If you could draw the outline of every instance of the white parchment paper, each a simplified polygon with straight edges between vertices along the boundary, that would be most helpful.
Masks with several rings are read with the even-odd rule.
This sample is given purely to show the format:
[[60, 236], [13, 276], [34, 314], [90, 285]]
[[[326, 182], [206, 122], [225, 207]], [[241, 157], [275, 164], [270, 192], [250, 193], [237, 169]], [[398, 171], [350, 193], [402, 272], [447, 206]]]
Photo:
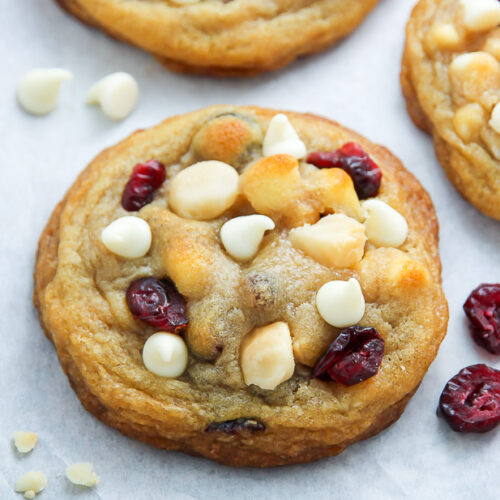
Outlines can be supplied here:
[[[296, 499], [500, 499], [500, 430], [486, 435], [458, 435], [434, 415], [439, 395], [446, 381], [464, 366], [481, 361], [500, 369], [500, 360], [477, 348], [469, 336], [461, 307], [470, 290], [481, 282], [500, 281], [500, 224], [483, 216], [462, 200], [446, 179], [434, 156], [431, 140], [413, 126], [406, 113], [398, 81], [405, 23], [415, 0], [382, 0], [360, 29], [330, 51], [302, 60], [283, 71], [245, 80], [182, 76], [167, 72], [149, 55], [77, 23], [49, 0], [0, 0], [0, 337], [0, 499], [22, 498], [12, 490], [16, 479], [27, 470], [43, 470], [50, 480], [40, 499]], [[433, 198], [440, 221], [444, 285], [450, 306], [449, 331], [437, 358], [400, 421], [376, 437], [353, 446], [337, 457], [306, 465], [266, 470], [234, 469], [178, 453], [160, 451], [134, 441], [101, 424], [81, 407], [59, 366], [54, 349], [42, 333], [31, 301], [33, 268], [37, 239], [50, 213], [80, 171], [98, 152], [139, 128], [148, 127], [173, 114], [182, 113], [216, 103], [251, 104], [318, 113], [334, 119], [389, 147], [421, 181]], [[15, 101], [15, 82], [30, 68], [58, 66], [74, 71], [75, 81], [63, 84], [58, 110], [43, 119], [22, 113]], [[117, 70], [129, 71], [137, 78], [142, 92], [138, 108], [126, 121], [116, 124], [83, 103], [87, 88], [100, 77]], [[92, 491], [74, 487], [64, 477], [65, 466], [76, 461], [93, 461], [102, 482]], [[41, 440], [28, 457], [15, 453], [10, 436], [17, 429], [37, 431]]]

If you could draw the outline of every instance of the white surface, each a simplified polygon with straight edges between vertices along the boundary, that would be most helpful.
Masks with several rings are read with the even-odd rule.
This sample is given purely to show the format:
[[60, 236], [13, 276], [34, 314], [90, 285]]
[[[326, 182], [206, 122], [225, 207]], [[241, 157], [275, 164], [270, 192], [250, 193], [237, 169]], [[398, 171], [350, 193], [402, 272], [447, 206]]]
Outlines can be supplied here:
[[[44, 470], [50, 480], [40, 499], [252, 499], [429, 499], [499, 499], [500, 431], [480, 436], [455, 434], [435, 413], [438, 397], [446, 381], [465, 365], [482, 361], [500, 369], [500, 360], [475, 347], [467, 331], [461, 307], [470, 290], [482, 281], [500, 281], [500, 224], [484, 217], [459, 197], [436, 162], [429, 138], [414, 127], [406, 115], [398, 81], [404, 26], [414, 0], [384, 0], [359, 30], [335, 48], [302, 61], [281, 72], [247, 80], [223, 80], [170, 74], [148, 55], [83, 26], [61, 12], [51, 0], [0, 0], [0, 58], [3, 67], [0, 83], [0, 128], [1, 146], [0, 189], [2, 243], [0, 247], [0, 330], [2, 338], [0, 388], [0, 499], [23, 498], [12, 491], [17, 478], [30, 469]], [[33, 266], [37, 239], [51, 211], [86, 163], [106, 146], [111, 145], [138, 128], [149, 127], [167, 116], [222, 102], [240, 104], [250, 103], [319, 113], [331, 117], [392, 149], [431, 193], [440, 219], [444, 284], [450, 305], [449, 333], [436, 360], [400, 421], [373, 439], [352, 446], [340, 456], [307, 465], [268, 470], [232, 469], [178, 453], [160, 451], [122, 436], [84, 411], [63, 375], [53, 347], [43, 335], [31, 302]], [[75, 79], [62, 87], [59, 108], [46, 118], [36, 118], [23, 113], [15, 101], [15, 83], [29, 68], [42, 67], [64, 67], [74, 72]], [[85, 93], [92, 83], [113, 71], [128, 71], [136, 77], [142, 90], [138, 107], [129, 118], [118, 124], [106, 119], [98, 109], [84, 105]], [[65, 466], [76, 461], [91, 461], [102, 480], [96, 489], [87, 490], [71, 485], [64, 476]], [[35, 450], [25, 457], [15, 453], [10, 437], [15, 430], [33, 430], [41, 436]]]

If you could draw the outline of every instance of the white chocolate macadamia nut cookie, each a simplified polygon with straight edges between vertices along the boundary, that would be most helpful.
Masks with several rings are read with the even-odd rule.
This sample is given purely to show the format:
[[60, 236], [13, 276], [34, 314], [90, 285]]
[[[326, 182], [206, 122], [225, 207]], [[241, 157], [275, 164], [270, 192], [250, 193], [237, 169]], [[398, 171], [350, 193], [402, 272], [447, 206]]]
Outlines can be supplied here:
[[407, 26], [407, 37], [401, 75], [401, 81], [409, 114], [418, 127], [432, 134], [437, 157], [448, 177], [463, 197], [488, 216], [500, 220], [500, 114], [498, 106], [500, 98], [500, 2], [496, 0], [420, 0], [414, 9]]
[[[438, 227], [432, 204], [424, 189], [390, 152], [335, 123], [316, 116], [250, 107], [216, 106], [169, 119], [151, 129], [138, 132], [96, 158], [85, 170], [56, 209], [41, 237], [35, 274], [35, 300], [45, 332], [54, 343], [62, 366], [86, 409], [123, 433], [161, 448], [179, 450], [235, 466], [269, 466], [305, 462], [340, 453], [349, 444], [381, 431], [400, 416], [435, 356], [446, 329], [447, 307], [441, 288], [437, 236]], [[82, 464], [71, 470], [70, 480], [89, 486], [95, 483], [91, 467]]]

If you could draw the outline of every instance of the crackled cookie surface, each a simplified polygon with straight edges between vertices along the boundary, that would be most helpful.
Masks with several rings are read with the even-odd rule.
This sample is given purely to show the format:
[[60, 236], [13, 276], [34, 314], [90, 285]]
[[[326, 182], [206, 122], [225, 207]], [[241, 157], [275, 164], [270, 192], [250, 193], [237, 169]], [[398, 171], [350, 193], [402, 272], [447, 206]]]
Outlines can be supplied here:
[[407, 37], [401, 79], [409, 113], [418, 126], [432, 134], [437, 155], [449, 178], [463, 196], [485, 214], [500, 220], [500, 30], [500, 3], [496, 0], [420, 0], [412, 14], [407, 27]]
[[131, 436], [163, 448], [180, 450], [234, 465], [268, 466], [310, 461], [339, 453], [349, 444], [379, 432], [398, 418], [435, 356], [446, 329], [447, 306], [441, 289], [437, 223], [430, 198], [420, 185], [387, 150], [330, 121], [314, 116], [248, 107], [217, 106], [170, 119], [149, 130], [140, 131], [99, 155], [82, 173], [53, 214], [40, 240], [35, 276], [35, 300], [45, 332], [54, 343], [63, 368], [84, 406], [100, 419]]
[[316, 52], [323, 49], [354, 30], [376, 4], [377, 0], [242, 0], [135, 0], [124, 2], [116, 0], [56, 0], [62, 7], [83, 21], [99, 28], [117, 38], [127, 41], [152, 53], [167, 67], [176, 71], [225, 75], [250, 75], [284, 66], [299, 56]]

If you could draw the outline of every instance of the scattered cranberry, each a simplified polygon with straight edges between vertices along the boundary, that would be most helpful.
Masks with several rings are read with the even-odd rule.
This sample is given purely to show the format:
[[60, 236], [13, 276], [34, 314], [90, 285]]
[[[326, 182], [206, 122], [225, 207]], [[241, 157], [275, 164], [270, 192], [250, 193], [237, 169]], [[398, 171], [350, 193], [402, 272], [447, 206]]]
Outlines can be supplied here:
[[154, 278], [141, 278], [132, 282], [127, 291], [126, 298], [128, 306], [134, 317], [163, 330], [174, 333], [180, 333], [184, 330], [188, 323], [185, 300], [177, 290], [173, 282], [167, 279], [161, 280]]
[[379, 167], [358, 144], [350, 142], [343, 145], [340, 149], [333, 151], [322, 151], [310, 153], [306, 161], [320, 168], [341, 168], [352, 178], [357, 195], [360, 199], [364, 199], [376, 196], [379, 191], [381, 182], [382, 174]]
[[440, 397], [439, 409], [453, 430], [460, 432], [469, 432], [482, 433], [490, 431], [500, 423], [500, 372], [483, 364], [478, 364], [464, 368], [447, 383]]
[[155, 191], [164, 183], [166, 176], [166, 172], [163, 164], [155, 160], [149, 160], [149, 162], [137, 164], [134, 168], [132, 173], [123, 191], [121, 204], [126, 211], [137, 211], [152, 201]]
[[239, 434], [245, 431], [249, 431], [253, 432], [265, 430], [265, 425], [260, 422], [256, 419], [250, 418], [239, 418], [237, 419], [224, 421], [222, 422], [214, 422], [208, 425], [205, 432], [221, 432], [229, 434]]
[[483, 284], [474, 289], [467, 299], [463, 307], [466, 314], [470, 321], [471, 333], [476, 343], [494, 354], [500, 354], [500, 284]]
[[329, 347], [325, 354], [314, 367], [312, 377], [325, 380], [336, 381], [348, 386], [361, 382], [377, 374], [384, 352], [384, 341], [375, 328], [356, 325], [342, 331]]

